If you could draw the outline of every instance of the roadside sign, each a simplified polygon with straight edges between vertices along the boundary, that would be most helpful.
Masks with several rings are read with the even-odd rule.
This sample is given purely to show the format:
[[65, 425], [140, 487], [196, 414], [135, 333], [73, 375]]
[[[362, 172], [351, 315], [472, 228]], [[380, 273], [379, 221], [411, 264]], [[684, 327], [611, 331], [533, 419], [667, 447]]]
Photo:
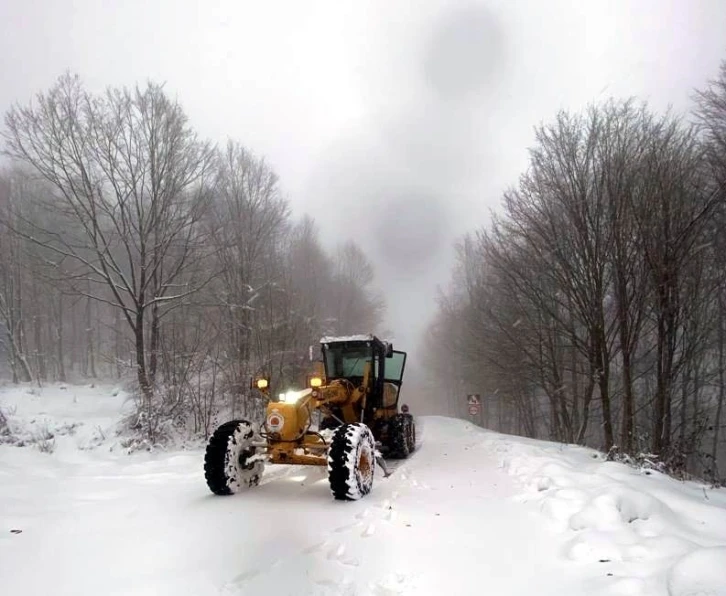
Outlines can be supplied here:
[[481, 403], [480, 394], [471, 394], [467, 396], [468, 404], [471, 406], [476, 406], [478, 407]]
[[471, 416], [476, 416], [479, 412], [479, 406], [477, 405], [469, 405], [468, 411]]

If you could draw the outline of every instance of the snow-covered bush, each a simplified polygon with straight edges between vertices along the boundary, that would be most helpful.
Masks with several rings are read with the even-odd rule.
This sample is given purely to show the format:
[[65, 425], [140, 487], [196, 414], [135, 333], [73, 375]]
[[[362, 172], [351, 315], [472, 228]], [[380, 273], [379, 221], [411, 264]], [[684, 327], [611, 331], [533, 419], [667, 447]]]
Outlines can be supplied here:
[[38, 430], [33, 433], [32, 441], [36, 448], [43, 453], [53, 453], [55, 449], [55, 436], [49, 429], [47, 425], [43, 425]]
[[191, 366], [183, 367], [170, 377], [176, 382], [158, 383], [150, 400], [144, 397], [138, 385], [127, 388], [134, 397], [135, 410], [122, 421], [121, 433], [127, 435], [122, 445], [130, 451], [149, 450], [158, 447], [206, 441], [219, 425], [232, 419], [243, 418], [253, 422], [263, 420], [266, 400], [239, 387], [238, 383], [232, 382], [214, 360], [200, 358]]
[[[641, 453], [630, 455], [611, 450], [607, 458], [610, 461], [624, 463], [648, 474], [651, 470], [659, 472], [667, 475], [678, 480], [704, 480], [714, 487], [719, 487], [723, 485], [723, 481], [719, 479], [717, 474], [710, 474], [702, 479], [687, 472], [685, 465], [686, 458], [684, 455], [672, 456], [662, 459], [658, 455], [650, 453]], [[704, 461], [711, 459], [711, 455], [707, 453], [691, 454], [702, 457]], [[705, 465], [703, 469], [707, 469]]]
[[[692, 480], [697, 479], [705, 481], [716, 487], [724, 485], [724, 479], [720, 478], [712, 454], [707, 452], [702, 446], [704, 434], [708, 421], [704, 417], [688, 432], [673, 440], [666, 452], [660, 455], [643, 451], [639, 451], [630, 454], [622, 452], [616, 444], [607, 453], [606, 460], [620, 462], [645, 471], [654, 470], [668, 475], [679, 480]], [[649, 437], [639, 437], [639, 443], [643, 446], [647, 445], [650, 441]], [[700, 474], [694, 474], [689, 470], [700, 470]]]
[[0, 408], [0, 443], [7, 442], [5, 439], [10, 437], [11, 434], [7, 418], [2, 408]]
[[0, 444], [18, 445], [21, 446], [25, 444], [26, 434], [28, 433], [23, 433], [13, 421], [12, 419], [14, 415], [14, 408], [0, 408]]

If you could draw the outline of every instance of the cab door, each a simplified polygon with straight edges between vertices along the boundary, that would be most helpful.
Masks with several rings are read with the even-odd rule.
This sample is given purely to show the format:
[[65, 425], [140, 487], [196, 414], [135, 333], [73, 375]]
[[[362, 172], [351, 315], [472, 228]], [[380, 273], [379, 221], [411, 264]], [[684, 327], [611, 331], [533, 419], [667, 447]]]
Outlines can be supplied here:
[[394, 350], [391, 356], [385, 359], [384, 376], [384, 381], [395, 384], [400, 388], [404, 371], [407, 354], [404, 352]]

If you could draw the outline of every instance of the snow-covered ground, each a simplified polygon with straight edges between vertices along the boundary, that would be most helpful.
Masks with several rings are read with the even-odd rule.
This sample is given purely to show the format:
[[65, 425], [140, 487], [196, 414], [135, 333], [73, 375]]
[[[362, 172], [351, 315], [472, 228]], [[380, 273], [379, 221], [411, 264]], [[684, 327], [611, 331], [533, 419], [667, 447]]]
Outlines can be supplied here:
[[[415, 594], [480, 595], [726, 595], [726, 492], [607, 462], [591, 450], [517, 438], [484, 431], [462, 421], [436, 417], [418, 418], [420, 448], [386, 480], [378, 473], [371, 493], [359, 502], [332, 501], [323, 468], [268, 466], [260, 486], [242, 495], [214, 497], [204, 483], [201, 450], [126, 454], [113, 428], [127, 404], [124, 393], [108, 386], [66, 386], [31, 390], [27, 387], [0, 389], [0, 405], [15, 431], [26, 438], [24, 447], [0, 445], [0, 593], [4, 595], [166, 594], [375, 595]], [[52, 453], [40, 449], [48, 432], [54, 435]]]

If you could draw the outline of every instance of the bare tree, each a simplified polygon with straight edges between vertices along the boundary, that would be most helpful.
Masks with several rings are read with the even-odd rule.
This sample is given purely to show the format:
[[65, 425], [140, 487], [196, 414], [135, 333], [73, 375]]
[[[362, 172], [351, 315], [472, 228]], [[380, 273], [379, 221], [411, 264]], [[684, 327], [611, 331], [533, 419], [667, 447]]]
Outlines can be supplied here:
[[374, 287], [374, 268], [360, 247], [352, 240], [338, 247], [334, 257], [334, 270], [331, 286], [328, 290], [334, 319], [333, 328], [335, 333], [342, 334], [365, 332], [375, 329], [381, 322], [384, 311], [384, 302], [381, 295]]
[[[538, 127], [529, 167], [517, 186], [505, 193], [502, 214], [494, 217], [490, 228], [464, 240], [451, 290], [439, 309], [448, 325], [433, 328], [443, 338], [451, 328], [460, 337], [447, 337], [453, 356], [464, 361], [455, 367], [464, 384], [487, 389], [504, 388], [509, 397], [491, 400], [510, 414], [493, 421], [497, 427], [535, 435], [541, 428], [549, 438], [593, 444], [597, 440], [587, 426], [593, 415], [600, 417], [603, 445], [607, 450], [637, 453], [639, 449], [655, 450], [673, 470], [683, 469], [703, 436], [704, 397], [718, 361], [719, 404], [723, 404], [723, 332], [715, 336], [709, 324], [719, 303], [713, 299], [713, 288], [724, 279], [712, 238], [718, 226], [708, 223], [723, 212], [717, 190], [703, 164], [721, 163], [715, 158], [704, 160], [704, 150], [694, 130], [672, 115], [659, 118], [630, 101], [610, 102], [592, 108], [584, 115], [559, 114], [554, 123]], [[719, 421], [722, 409], [713, 408]]]
[[111, 373], [121, 379], [127, 368], [135, 372], [141, 401], [129, 424], [144, 434], [140, 441], [162, 441], [171, 421], [189, 423], [196, 433], [207, 434], [220, 408], [254, 417], [260, 414], [261, 404], [248, 390], [249, 375], [261, 372], [273, 373], [273, 387], [296, 383], [308, 366], [308, 347], [344, 319], [349, 327], [376, 325], [383, 305], [372, 286], [373, 268], [359, 247], [351, 244], [332, 257], [323, 248], [311, 218], [294, 227], [276, 174], [266, 162], [232, 140], [221, 151], [198, 139], [181, 108], [156, 84], [95, 94], [86, 91], [77, 76], [65, 75], [27, 106], [16, 105], [5, 114], [4, 152], [23, 168], [16, 182], [0, 175], [0, 343], [18, 381], [72, 378], [76, 374], [93, 377]]
[[652, 446], [654, 452], [660, 454], [667, 452], [670, 446], [673, 417], [672, 407], [674, 390], [680, 366], [684, 363], [682, 347], [686, 308], [684, 286], [698, 252], [694, 250], [703, 238], [703, 230], [715, 205], [715, 197], [704, 185], [702, 164], [703, 154], [694, 130], [685, 128], [679, 120], [667, 117], [655, 124], [649, 134], [649, 145], [641, 165], [643, 178], [642, 195], [634, 198], [632, 208], [638, 231], [643, 243], [643, 252], [650, 281], [652, 299], [648, 301], [654, 329], [656, 347], [655, 366], [654, 424]]
[[[21, 238], [10, 234], [0, 234], [0, 320], [4, 327], [5, 342], [14, 382], [31, 381], [32, 375], [25, 348], [24, 294], [22, 275], [23, 266]], [[7, 175], [0, 179], [0, 222], [11, 226], [15, 221], [13, 178]]]
[[716, 478], [722, 422], [726, 391], [724, 367], [726, 364], [724, 343], [726, 335], [724, 328], [726, 316], [726, 241], [722, 232], [726, 223], [726, 59], [721, 64], [717, 77], [708, 84], [704, 90], [697, 92], [696, 99], [697, 104], [696, 115], [701, 129], [710, 180], [717, 198], [716, 205], [706, 241], [714, 262], [714, 274], [716, 286], [716, 319], [717, 385], [715, 403], [710, 417], [712, 432], [711, 456], [712, 466], [711, 474]]
[[38, 205], [55, 218], [71, 222], [67, 230], [47, 229], [31, 221], [25, 222], [31, 229], [25, 237], [75, 265], [76, 291], [119, 309], [134, 334], [138, 383], [147, 403], [151, 404], [155, 366], [147, 362], [146, 322], [149, 309], [153, 313], [151, 352], [155, 354], [159, 318], [178, 301], [198, 288], [183, 278], [202, 245], [200, 221], [207, 205], [215, 155], [209, 145], [198, 140], [180, 106], [168, 98], [160, 85], [149, 83], [144, 89], [109, 89], [102, 97], [85, 92], [78, 77], [64, 74], [48, 92], [38, 94], [34, 105], [12, 107], [6, 115], [4, 136], [8, 155], [29, 165], [52, 185], [55, 195]]
[[213, 208], [208, 219], [211, 229], [210, 240], [214, 246], [220, 274], [213, 287], [223, 320], [228, 321], [227, 342], [230, 356], [228, 382], [238, 398], [246, 391], [248, 378], [260, 357], [261, 341], [258, 332], [261, 324], [266, 300], [278, 280], [268, 266], [280, 260], [279, 249], [286, 230], [289, 208], [279, 189], [278, 177], [268, 164], [237, 143], [229, 142], [220, 159], [219, 177], [214, 196]]

